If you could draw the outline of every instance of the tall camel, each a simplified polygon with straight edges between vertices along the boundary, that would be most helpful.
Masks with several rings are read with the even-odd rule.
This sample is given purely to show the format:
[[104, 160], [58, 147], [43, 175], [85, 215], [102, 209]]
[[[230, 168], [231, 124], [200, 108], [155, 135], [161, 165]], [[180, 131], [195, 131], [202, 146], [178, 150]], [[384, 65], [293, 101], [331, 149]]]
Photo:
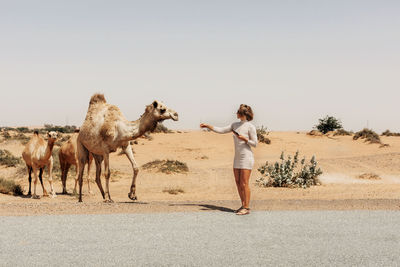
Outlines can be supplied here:
[[[77, 141], [78, 168], [79, 170], [79, 202], [82, 202], [82, 188], [84, 168], [89, 159], [89, 153], [93, 154], [96, 166], [96, 182], [105, 202], [113, 202], [110, 196], [109, 189], [110, 168], [109, 161], [109, 154], [116, 151], [120, 146], [125, 153], [132, 166], [133, 172], [132, 184], [128, 196], [131, 200], [136, 200], [136, 180], [139, 170], [130, 145], [130, 141], [138, 138], [148, 131], [154, 131], [157, 125], [157, 123], [167, 119], [178, 120], [178, 113], [173, 110], [166, 107], [163, 103], [156, 101], [146, 107], [144, 114], [137, 121], [128, 121], [117, 106], [111, 105], [106, 102], [104, 95], [100, 94], [96, 94], [91, 97], [86, 118], [80, 130]], [[101, 164], [104, 159], [105, 178], [106, 186], [104, 191], [100, 180], [101, 170]]]
[[51, 190], [52, 197], [56, 196], [53, 186], [52, 177], [53, 160], [52, 153], [53, 147], [58, 135], [56, 132], [52, 131], [47, 134], [48, 139], [47, 142], [41, 137], [37, 131], [35, 131], [33, 136], [26, 145], [22, 153], [22, 156], [26, 164], [28, 172], [29, 178], [29, 190], [28, 195], [31, 195], [31, 180], [32, 182], [31, 173], [33, 172], [35, 180], [34, 181], [34, 193], [31, 197], [36, 199], [40, 198], [36, 193], [36, 188], [38, 177], [39, 177], [42, 186], [43, 192], [43, 196], [49, 196], [43, 184], [42, 176], [44, 167], [47, 167], [48, 171], [49, 179]]
[[[76, 131], [67, 142], [62, 145], [59, 151], [59, 157], [61, 172], [61, 179], [63, 187], [62, 194], [67, 194], [66, 186], [66, 182], [68, 174], [69, 169], [73, 164], [76, 169], [76, 173], [75, 184], [73, 192], [75, 194], [77, 193], [78, 175], [78, 171], [77, 148], [76, 150], [77, 143], [78, 131]], [[93, 194], [90, 187], [90, 169], [93, 158], [92, 154], [90, 154], [88, 163], [87, 172], [87, 176], [88, 190], [89, 194]]]

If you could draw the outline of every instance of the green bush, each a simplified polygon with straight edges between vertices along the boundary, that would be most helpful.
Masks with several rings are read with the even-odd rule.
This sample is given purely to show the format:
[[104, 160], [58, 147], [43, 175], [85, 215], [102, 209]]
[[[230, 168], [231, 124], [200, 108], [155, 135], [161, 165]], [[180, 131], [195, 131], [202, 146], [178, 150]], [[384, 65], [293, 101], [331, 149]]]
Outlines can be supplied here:
[[73, 125], [72, 126], [68, 125], [62, 126], [55, 126], [51, 124], [45, 124], [43, 129], [40, 130], [41, 133], [45, 133], [50, 131], [54, 131], [64, 133], [74, 133], [77, 129], [77, 127]]
[[380, 144], [382, 144], [381, 140], [378, 134], [372, 130], [370, 129], [364, 128], [363, 130], [356, 133], [355, 134], [353, 138], [355, 140], [361, 139], [365, 139], [365, 142]]
[[12, 153], [7, 150], [4, 150], [0, 149], [0, 165], [4, 165], [8, 167], [15, 167], [20, 164], [22, 163], [22, 162], [21, 158], [15, 157]]
[[318, 130], [324, 134], [328, 133], [326, 132], [334, 131], [338, 129], [342, 129], [343, 128], [341, 123], [340, 120], [339, 120], [334, 117], [330, 116], [326, 116], [325, 118], [319, 119], [319, 123], [315, 126]]
[[7, 194], [19, 195], [23, 195], [23, 191], [21, 186], [18, 184], [17, 184], [12, 180], [7, 180], [3, 178], [0, 178], [0, 193]]
[[32, 131], [30, 130], [26, 127], [17, 127], [16, 130], [17, 132], [22, 133], [28, 133]]
[[311, 186], [320, 184], [318, 178], [322, 173], [321, 169], [317, 167], [317, 162], [314, 155], [311, 159], [309, 163], [306, 163], [304, 157], [300, 162], [300, 167], [299, 164], [299, 152], [297, 151], [293, 158], [290, 155], [286, 160], [283, 151], [280, 158], [282, 160], [273, 164], [266, 163], [258, 169], [262, 176], [255, 181], [259, 186], [266, 187], [299, 187], [306, 188]]

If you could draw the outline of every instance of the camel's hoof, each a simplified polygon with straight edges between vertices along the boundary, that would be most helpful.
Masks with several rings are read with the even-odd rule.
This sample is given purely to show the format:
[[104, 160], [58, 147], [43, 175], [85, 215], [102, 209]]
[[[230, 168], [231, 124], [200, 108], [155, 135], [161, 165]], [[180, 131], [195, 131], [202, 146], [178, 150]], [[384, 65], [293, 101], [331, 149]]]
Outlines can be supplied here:
[[27, 196], [31, 196], [31, 192], [28, 192]]
[[133, 194], [129, 193], [128, 196], [131, 200], [136, 201], [137, 200], [137, 196]]
[[58, 196], [56, 194], [52, 194], [51, 196], [52, 198], [56, 198]]
[[36, 195], [32, 195], [32, 197], [30, 198], [35, 199], [40, 199], [40, 196]]
[[111, 199], [108, 199], [104, 200], [104, 203], [113, 203], [115, 202]]

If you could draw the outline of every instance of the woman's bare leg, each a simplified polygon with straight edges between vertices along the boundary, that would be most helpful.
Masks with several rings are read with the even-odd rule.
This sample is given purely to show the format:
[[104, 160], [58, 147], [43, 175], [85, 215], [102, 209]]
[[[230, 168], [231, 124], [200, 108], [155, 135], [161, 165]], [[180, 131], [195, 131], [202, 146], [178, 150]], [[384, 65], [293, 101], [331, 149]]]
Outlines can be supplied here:
[[249, 181], [251, 173], [251, 170], [245, 169], [241, 169], [240, 172], [240, 184], [242, 191], [244, 202], [243, 207], [245, 208], [249, 208], [250, 198], [250, 194]]
[[240, 197], [241, 201], [242, 207], [244, 207], [244, 200], [245, 198], [244, 199], [243, 189], [242, 191], [240, 182], [241, 178], [241, 170], [239, 169], [235, 169], [234, 167], [233, 171], [234, 170], [235, 181], [237, 186], [238, 193]]

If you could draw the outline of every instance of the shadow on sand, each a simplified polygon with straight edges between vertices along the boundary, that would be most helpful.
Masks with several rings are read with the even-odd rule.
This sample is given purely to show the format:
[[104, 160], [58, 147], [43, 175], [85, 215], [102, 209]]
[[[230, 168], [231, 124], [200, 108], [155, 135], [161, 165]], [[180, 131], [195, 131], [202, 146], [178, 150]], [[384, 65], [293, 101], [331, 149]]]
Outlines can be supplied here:
[[233, 213], [234, 211], [233, 209], [225, 207], [213, 205], [207, 204], [171, 204], [168, 206], [197, 206], [202, 208], [200, 209], [205, 211], [214, 210], [224, 212], [228, 212]]

